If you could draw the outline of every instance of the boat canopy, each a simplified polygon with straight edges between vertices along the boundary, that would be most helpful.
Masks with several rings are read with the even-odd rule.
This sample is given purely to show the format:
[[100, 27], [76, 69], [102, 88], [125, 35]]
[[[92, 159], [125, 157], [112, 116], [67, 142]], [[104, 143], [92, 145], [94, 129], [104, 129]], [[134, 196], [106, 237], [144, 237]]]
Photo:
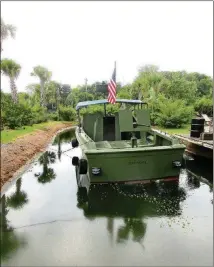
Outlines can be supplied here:
[[[107, 104], [109, 103], [107, 99], [101, 99], [99, 100], [95, 100], [89, 101], [79, 102], [76, 107], [76, 110], [78, 110], [85, 107], [92, 105], [101, 104]], [[143, 102], [140, 100], [123, 99], [116, 99], [117, 104], [118, 103], [135, 104], [145, 104], [147, 103]]]

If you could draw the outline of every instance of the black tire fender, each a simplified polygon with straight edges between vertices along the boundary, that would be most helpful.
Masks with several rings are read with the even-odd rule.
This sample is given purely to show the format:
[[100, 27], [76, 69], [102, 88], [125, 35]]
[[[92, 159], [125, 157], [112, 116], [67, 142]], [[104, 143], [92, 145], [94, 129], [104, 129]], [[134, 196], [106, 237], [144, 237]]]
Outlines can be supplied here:
[[79, 162], [79, 158], [75, 156], [72, 158], [72, 165], [74, 166], [78, 166]]
[[86, 159], [80, 159], [79, 164], [79, 174], [87, 174], [88, 167], [88, 163]]
[[71, 143], [73, 148], [75, 148], [79, 146], [79, 143], [77, 139], [72, 139]]

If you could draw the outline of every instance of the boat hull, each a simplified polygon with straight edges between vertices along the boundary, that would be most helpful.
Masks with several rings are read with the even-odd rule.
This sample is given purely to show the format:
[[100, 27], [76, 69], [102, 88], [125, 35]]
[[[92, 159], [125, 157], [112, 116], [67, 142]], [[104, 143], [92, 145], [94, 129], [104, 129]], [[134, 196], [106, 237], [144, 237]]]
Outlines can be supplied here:
[[167, 178], [178, 177], [180, 173], [180, 167], [175, 167], [173, 163], [175, 161], [183, 162], [182, 160], [184, 149], [176, 149], [172, 150], [143, 151], [137, 151], [110, 153], [100, 153], [90, 154], [90, 152], [84, 154], [85, 159], [87, 159], [88, 163], [88, 175], [91, 183], [115, 183], [113, 182], [122, 183], [130, 183], [141, 182], [147, 180], [151, 180]]
[[[183, 144], [177, 144], [157, 146], [149, 146], [149, 145], [131, 148], [124, 148], [123, 146], [120, 148], [116, 147], [111, 143], [110, 145], [102, 146], [92, 140], [82, 131], [80, 132], [76, 128], [76, 136], [79, 144], [82, 150], [82, 154], [81, 158], [87, 160], [87, 173], [85, 173], [89, 178], [90, 183], [139, 183], [153, 180], [169, 178], [177, 178], [179, 177], [182, 160], [185, 147]], [[77, 165], [77, 176], [80, 177], [80, 169]], [[177, 166], [176, 162], [181, 164]]]

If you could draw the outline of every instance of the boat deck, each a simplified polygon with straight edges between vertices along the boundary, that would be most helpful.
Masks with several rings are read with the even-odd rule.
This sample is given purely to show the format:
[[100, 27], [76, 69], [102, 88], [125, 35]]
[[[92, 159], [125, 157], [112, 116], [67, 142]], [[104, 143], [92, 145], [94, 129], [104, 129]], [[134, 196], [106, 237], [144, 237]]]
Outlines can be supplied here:
[[[129, 141], [102, 141], [94, 143], [96, 144], [96, 148], [99, 149], [117, 149], [132, 148], [131, 142]], [[152, 146], [154, 145], [149, 143], [143, 144], [138, 139], [138, 147], [151, 146]]]

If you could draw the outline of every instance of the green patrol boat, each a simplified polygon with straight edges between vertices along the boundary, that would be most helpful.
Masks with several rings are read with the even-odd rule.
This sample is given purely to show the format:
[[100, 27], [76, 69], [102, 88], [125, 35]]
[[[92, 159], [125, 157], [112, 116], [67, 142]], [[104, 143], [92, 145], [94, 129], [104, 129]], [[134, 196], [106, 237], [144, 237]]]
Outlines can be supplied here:
[[[82, 155], [79, 157], [73, 157], [72, 164], [76, 166], [76, 171], [78, 186], [81, 187], [81, 174], [87, 175], [90, 184], [97, 183], [139, 183], [159, 179], [169, 179], [179, 177], [185, 145], [179, 143], [178, 139], [160, 131], [151, 128], [150, 117], [150, 113], [147, 103], [140, 100], [116, 99], [116, 102], [119, 107], [118, 112], [111, 114], [107, 114], [106, 109], [108, 102], [105, 98], [101, 100], [79, 102], [76, 107], [78, 115], [79, 124], [75, 132], [77, 138], [72, 140], [72, 147], [81, 146]], [[103, 112], [99, 112], [91, 114], [87, 113], [80, 117], [80, 110], [92, 105], [104, 105]]]

